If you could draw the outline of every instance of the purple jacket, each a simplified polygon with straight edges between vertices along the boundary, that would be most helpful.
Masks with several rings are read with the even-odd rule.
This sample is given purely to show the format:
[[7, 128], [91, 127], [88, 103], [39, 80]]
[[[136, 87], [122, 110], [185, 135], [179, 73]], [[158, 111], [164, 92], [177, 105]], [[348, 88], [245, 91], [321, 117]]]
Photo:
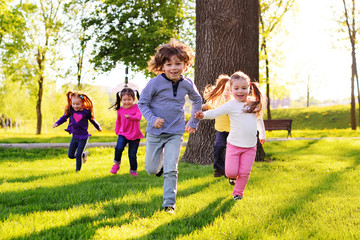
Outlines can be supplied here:
[[100, 125], [95, 120], [95, 119], [91, 120], [91, 114], [89, 110], [85, 109], [81, 111], [75, 111], [71, 106], [70, 108], [70, 112], [69, 116], [64, 114], [55, 124], [60, 125], [67, 121], [68, 118], [70, 117], [68, 128], [64, 130], [70, 133], [68, 134], [73, 134], [73, 136], [79, 139], [85, 139], [92, 135], [88, 133], [88, 121], [90, 121], [98, 131], [100, 129]]

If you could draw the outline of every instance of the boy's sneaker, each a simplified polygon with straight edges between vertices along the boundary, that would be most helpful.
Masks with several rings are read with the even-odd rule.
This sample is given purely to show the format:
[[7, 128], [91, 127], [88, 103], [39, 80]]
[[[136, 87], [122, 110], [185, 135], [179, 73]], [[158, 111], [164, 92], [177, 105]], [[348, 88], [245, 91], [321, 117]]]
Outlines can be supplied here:
[[130, 172], [131, 176], [136, 177], [138, 177], [138, 174], [136, 170], [130, 170]]
[[118, 164], [114, 164], [112, 167], [111, 171], [110, 172], [110, 173], [115, 174], [116, 174], [120, 167], [120, 165]]
[[220, 177], [225, 175], [225, 170], [223, 169], [214, 169], [214, 177]]
[[89, 152], [88, 151], [84, 151], [82, 154], [82, 162], [83, 164], [86, 163], [87, 159], [87, 157], [89, 154]]
[[234, 195], [233, 198], [235, 200], [241, 200], [243, 197], [240, 195]]
[[175, 209], [172, 207], [164, 207], [164, 211], [170, 214], [174, 214], [175, 213]]
[[229, 180], [229, 184], [231, 185], [235, 185], [236, 179], [231, 178], [227, 179]]
[[163, 166], [158, 173], [157, 172], [156, 176], [159, 177], [163, 174]]

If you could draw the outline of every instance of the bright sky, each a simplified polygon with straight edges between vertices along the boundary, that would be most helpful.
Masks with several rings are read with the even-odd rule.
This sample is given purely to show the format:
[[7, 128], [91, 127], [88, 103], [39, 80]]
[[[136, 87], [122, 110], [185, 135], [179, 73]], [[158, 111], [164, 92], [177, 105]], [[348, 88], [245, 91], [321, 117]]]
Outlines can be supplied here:
[[[351, 63], [350, 52], [336, 42], [336, 37], [335, 32], [337, 27], [331, 5], [338, 9], [343, 9], [342, 0], [301, 0], [297, 2], [299, 9], [295, 19], [291, 20], [287, 19], [286, 27], [289, 34], [285, 37], [281, 35], [274, 37], [286, 58], [282, 67], [278, 69], [274, 69], [277, 73], [277, 81], [288, 82], [286, 85], [291, 91], [291, 99], [306, 98], [307, 80], [310, 79], [310, 95], [320, 100], [331, 99], [342, 99], [350, 97], [350, 71]], [[125, 75], [124, 67], [120, 67], [115, 70], [98, 78], [95, 83], [108, 86], [113, 87], [124, 81]], [[141, 74], [137, 74], [129, 73], [129, 81], [136, 82], [141, 89], [146, 85], [147, 79]], [[349, 43], [345, 41], [345, 43], [347, 47]]]
[[[287, 54], [287, 60], [281, 72], [281, 76], [285, 79], [297, 79], [296, 84], [291, 87], [291, 97], [306, 97], [306, 90], [308, 78], [310, 79], [310, 95], [318, 99], [342, 99], [350, 97], [351, 53], [344, 48], [351, 44], [347, 41], [337, 42], [337, 37], [336, 32], [338, 27], [335, 19], [332, 6], [339, 10], [343, 9], [342, 0], [302, 0], [298, 1], [299, 10], [296, 19], [287, 25], [287, 29], [289, 32], [289, 39], [285, 44], [285, 54]], [[339, 44], [347, 44], [343, 47]]]

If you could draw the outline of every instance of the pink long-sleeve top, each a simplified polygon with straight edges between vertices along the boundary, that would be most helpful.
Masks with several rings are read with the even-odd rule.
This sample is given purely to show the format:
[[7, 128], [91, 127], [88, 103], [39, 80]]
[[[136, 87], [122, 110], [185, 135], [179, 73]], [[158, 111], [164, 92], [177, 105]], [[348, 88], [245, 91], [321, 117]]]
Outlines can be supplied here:
[[[137, 104], [134, 104], [133, 106], [129, 108], [125, 108], [121, 107], [120, 108], [117, 112], [117, 117], [115, 130], [115, 134], [124, 136], [126, 139], [130, 140], [134, 140], [144, 138], [144, 137], [140, 129], [140, 122], [142, 115], [139, 109]], [[129, 115], [128, 119], [127, 117], [126, 119], [125, 115]]]

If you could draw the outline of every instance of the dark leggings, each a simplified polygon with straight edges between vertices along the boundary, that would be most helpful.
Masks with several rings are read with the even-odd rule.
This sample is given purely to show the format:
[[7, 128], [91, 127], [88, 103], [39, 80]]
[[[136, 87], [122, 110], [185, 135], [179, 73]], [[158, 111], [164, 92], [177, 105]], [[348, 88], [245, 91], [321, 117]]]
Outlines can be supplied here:
[[83, 139], [79, 139], [73, 136], [69, 146], [68, 155], [69, 158], [72, 159], [76, 158], [76, 171], [80, 171], [82, 166], [82, 154], [86, 146], [88, 139], [89, 138]]
[[227, 138], [229, 134], [229, 132], [221, 132], [217, 131], [216, 133], [216, 137], [214, 147], [214, 169], [224, 170], [225, 168], [225, 158], [226, 150]]

